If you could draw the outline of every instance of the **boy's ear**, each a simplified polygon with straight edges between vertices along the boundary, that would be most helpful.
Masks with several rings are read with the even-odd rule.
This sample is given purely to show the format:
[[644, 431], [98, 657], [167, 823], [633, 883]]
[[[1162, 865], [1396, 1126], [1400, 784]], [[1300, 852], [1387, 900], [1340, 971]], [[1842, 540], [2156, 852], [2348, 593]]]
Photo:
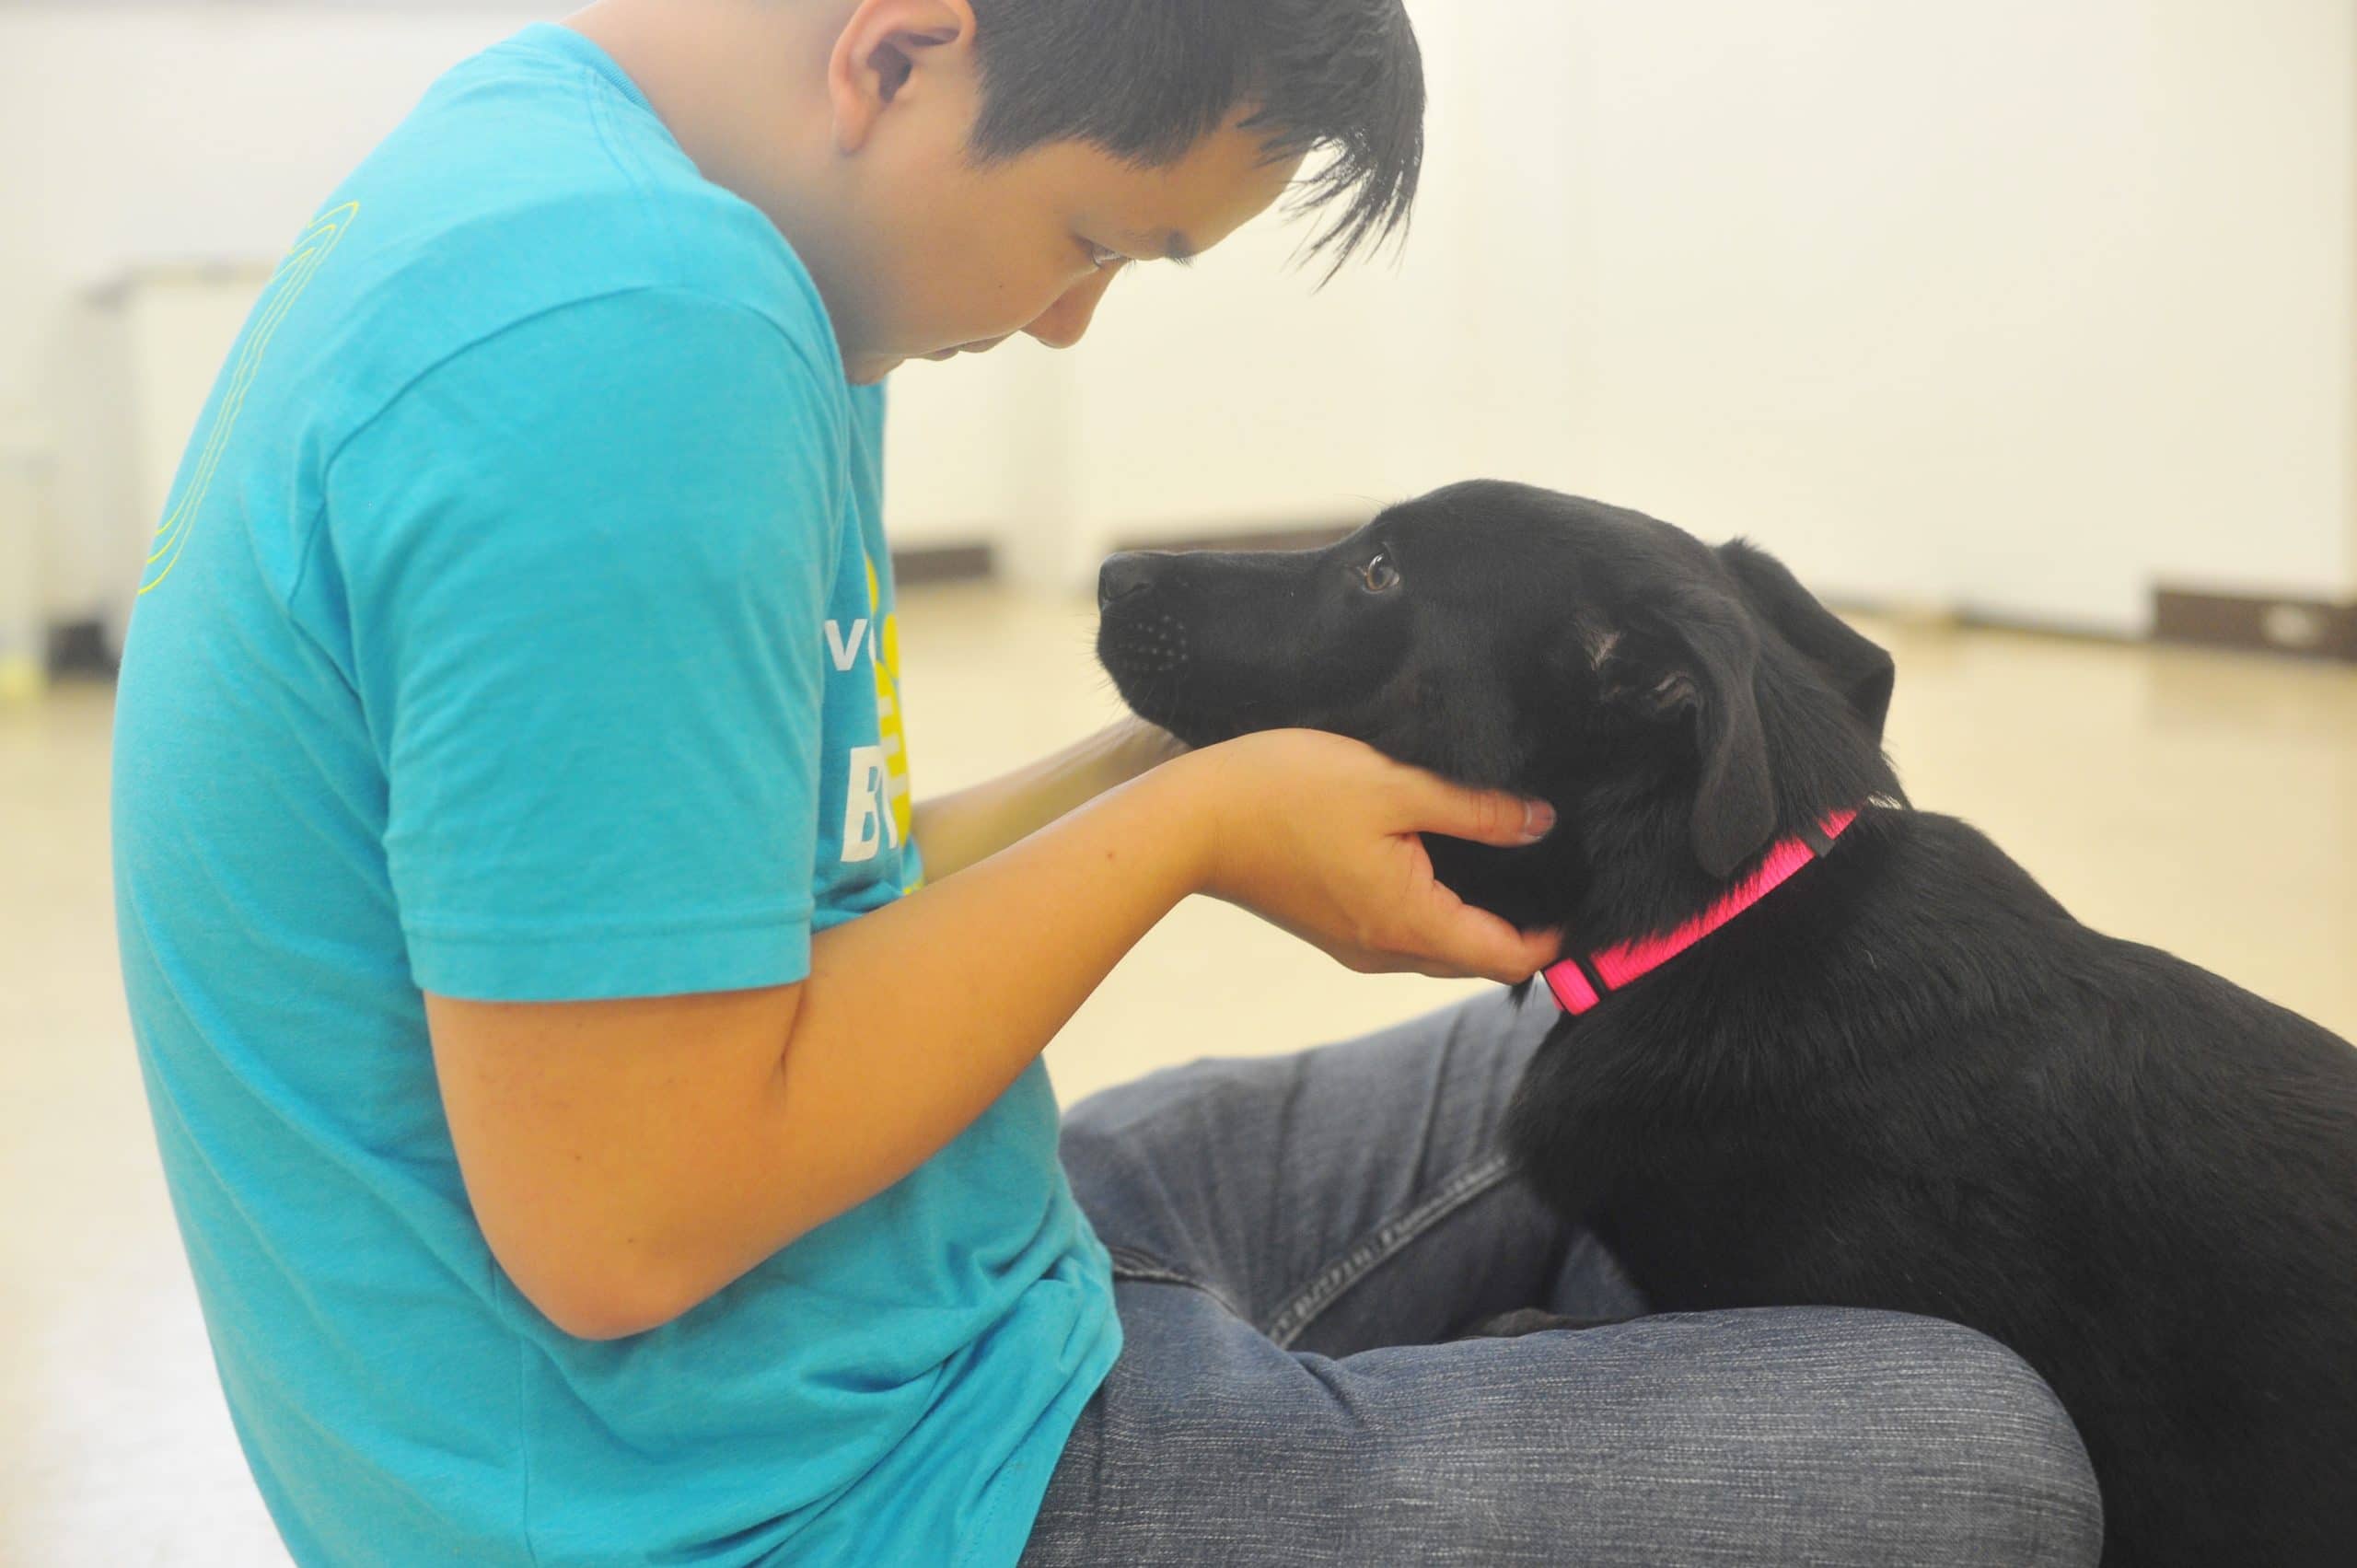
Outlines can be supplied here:
[[970, 73], [976, 24], [969, 0], [861, 0], [840, 32], [829, 62], [828, 87], [837, 152], [848, 155], [862, 151], [885, 112], [922, 95], [933, 74], [948, 68]]
[[1888, 653], [1833, 616], [1778, 560], [1738, 539], [1719, 547], [1717, 554], [1732, 573], [1752, 610], [1815, 667], [1847, 702], [1877, 742], [1881, 739], [1893, 691], [1895, 668]]

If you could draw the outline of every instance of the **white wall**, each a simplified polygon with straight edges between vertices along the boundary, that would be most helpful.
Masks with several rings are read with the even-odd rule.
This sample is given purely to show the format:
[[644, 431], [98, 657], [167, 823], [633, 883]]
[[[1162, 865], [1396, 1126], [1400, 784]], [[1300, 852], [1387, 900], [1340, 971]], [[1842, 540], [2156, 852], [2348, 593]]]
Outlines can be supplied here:
[[1584, 133], [1570, 159], [1584, 233], [1573, 264], [1582, 349], [1579, 464], [1601, 486], [1654, 500], [1670, 515], [1787, 537], [1820, 582], [1919, 588], [1930, 598], [2106, 627], [2140, 625], [2152, 577], [2344, 595], [2357, 587], [2357, 10], [2345, 0], [1976, 0], [1971, 6], [1889, 5], [1879, 0], [1648, 0], [1644, 6], [1585, 3], [1573, 91]]
[[1753, 531], [1825, 588], [2118, 630], [2141, 629], [2154, 579], [2342, 597], [2357, 591], [2357, 15], [2347, 0], [1977, 0], [1968, 6], [1864, 0], [1411, 0], [1431, 61], [1433, 164], [1415, 234], [1398, 274], [1347, 279], [1341, 300], [1306, 304], [1248, 243], [1109, 306], [1082, 376], [1079, 495], [1110, 533], [1217, 510], [1329, 512], [1357, 494], [1397, 494], [1480, 470], [1637, 505], [1712, 537]]
[[[1712, 537], [1753, 532], [1827, 589], [2133, 630], [2155, 578], [2345, 598], [2357, 588], [2357, 10], [2341, 0], [1978, 0], [1971, 6], [1821, 0], [1413, 0], [1434, 91], [1426, 192], [1405, 254], [1350, 271], [1321, 293], [1282, 263], [1301, 231], [1260, 225], [1188, 271], [1151, 267], [1118, 285], [1088, 344], [1061, 357], [1029, 346], [897, 377], [890, 510], [904, 538], [997, 537], [1027, 572], [1074, 580], [1110, 540], [1363, 516], [1381, 502], [1479, 471], [1529, 479], [1647, 508]], [[41, 367], [62, 298], [136, 261], [270, 257], [441, 67], [554, 5], [371, 9], [211, 0], [206, 5], [0, 6], [0, 396], [46, 401]]]

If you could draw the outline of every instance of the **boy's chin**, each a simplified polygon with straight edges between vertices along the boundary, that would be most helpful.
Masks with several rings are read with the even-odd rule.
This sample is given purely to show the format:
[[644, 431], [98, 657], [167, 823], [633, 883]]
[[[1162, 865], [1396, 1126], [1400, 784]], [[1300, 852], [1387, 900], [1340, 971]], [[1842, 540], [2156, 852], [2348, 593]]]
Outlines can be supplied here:
[[969, 351], [960, 345], [927, 353], [893, 355], [888, 354], [855, 355], [846, 361], [846, 379], [856, 386], [880, 381], [913, 358], [937, 363], [953, 359]]

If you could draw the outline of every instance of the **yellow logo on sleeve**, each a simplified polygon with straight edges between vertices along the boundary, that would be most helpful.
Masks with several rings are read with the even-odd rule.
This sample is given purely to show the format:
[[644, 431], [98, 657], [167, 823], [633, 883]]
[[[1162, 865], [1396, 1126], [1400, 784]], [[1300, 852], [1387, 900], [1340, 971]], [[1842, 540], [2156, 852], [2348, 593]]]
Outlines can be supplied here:
[[[845, 864], [867, 862], [887, 847], [896, 850], [910, 840], [913, 807], [904, 727], [900, 701], [900, 664], [896, 615], [881, 615], [881, 585], [872, 561], [864, 558], [870, 615], [846, 631], [831, 620], [825, 626], [829, 652], [838, 671], [848, 672], [858, 656], [863, 636], [874, 680], [877, 723], [877, 744], [850, 748], [841, 857]], [[922, 878], [912, 878], [902, 891], [913, 891]]]
[[912, 824], [912, 795], [903, 722], [900, 705], [900, 660], [897, 638], [897, 614], [877, 616], [881, 608], [879, 577], [871, 560], [865, 563], [870, 611], [879, 631], [871, 635], [871, 660], [876, 678], [880, 744], [886, 759], [889, 793], [889, 807], [900, 842], [907, 842]]

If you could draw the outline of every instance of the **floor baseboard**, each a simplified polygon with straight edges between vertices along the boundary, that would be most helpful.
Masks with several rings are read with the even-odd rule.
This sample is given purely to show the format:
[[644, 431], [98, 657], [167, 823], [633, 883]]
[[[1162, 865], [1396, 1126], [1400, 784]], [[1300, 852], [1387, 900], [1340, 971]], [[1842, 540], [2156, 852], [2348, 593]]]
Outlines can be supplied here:
[[986, 580], [996, 575], [994, 551], [990, 544], [982, 543], [923, 546], [892, 551], [894, 580], [897, 586], [924, 585]]
[[[2155, 590], [2152, 641], [2357, 662], [2357, 603], [2223, 593], [2168, 586]], [[998, 575], [994, 550], [988, 542], [915, 547], [893, 552], [895, 583], [904, 586], [992, 581]], [[1256, 551], [1319, 549], [1347, 536], [1357, 524], [1334, 523], [1122, 544], [1122, 549]], [[47, 664], [52, 675], [115, 675], [117, 665], [99, 621], [93, 619], [59, 623], [50, 630]], [[1842, 608], [1869, 615], [1877, 611], [1872, 604], [1852, 603]], [[1964, 624], [2001, 624], [1965, 616]]]
[[1193, 538], [1156, 538], [1150, 540], [1125, 541], [1117, 547], [1120, 550], [1152, 550], [1161, 552], [1222, 551], [1235, 552], [1289, 551], [1323, 548], [1340, 540], [1364, 525], [1364, 520], [1279, 527], [1247, 532], [1225, 532]]
[[2219, 593], [2165, 587], [2155, 592], [2154, 641], [2294, 655], [2357, 662], [2357, 603]]

